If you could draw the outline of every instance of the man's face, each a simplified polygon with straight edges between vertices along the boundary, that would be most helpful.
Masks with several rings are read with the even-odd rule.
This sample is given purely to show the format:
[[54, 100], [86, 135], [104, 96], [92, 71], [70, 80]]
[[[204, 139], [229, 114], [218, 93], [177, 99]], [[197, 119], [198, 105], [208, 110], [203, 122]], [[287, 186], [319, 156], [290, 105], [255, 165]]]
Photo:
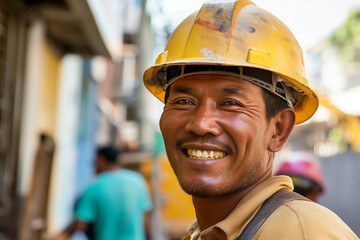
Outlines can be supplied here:
[[194, 75], [174, 82], [171, 86], [167, 102], [160, 120], [160, 126], [163, 136], [168, 157], [181, 186], [189, 194], [199, 197], [216, 197], [244, 190], [260, 180], [266, 178], [271, 175], [272, 164], [268, 144], [271, 137], [269, 124], [266, 120], [266, 110], [261, 88], [246, 81], [232, 76], [214, 75]]

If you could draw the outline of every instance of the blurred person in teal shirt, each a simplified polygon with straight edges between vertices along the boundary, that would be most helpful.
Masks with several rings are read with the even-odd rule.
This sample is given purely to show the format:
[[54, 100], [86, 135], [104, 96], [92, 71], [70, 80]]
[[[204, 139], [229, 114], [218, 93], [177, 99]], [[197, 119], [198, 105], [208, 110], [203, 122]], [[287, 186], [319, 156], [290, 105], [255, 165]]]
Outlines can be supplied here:
[[110, 240], [114, 239], [121, 240], [146, 240], [146, 235], [150, 235], [147, 230], [151, 228], [149, 226], [150, 212], [152, 205], [145, 179], [140, 173], [122, 168], [118, 165], [117, 161], [119, 153], [118, 149], [111, 146], [108, 146], [97, 149], [96, 167], [98, 175], [94, 181], [84, 192], [75, 206], [75, 219], [56, 239], [58, 240], [67, 239], [76, 231], [80, 231], [87, 232], [90, 228], [93, 229], [93, 238], [96, 240]]

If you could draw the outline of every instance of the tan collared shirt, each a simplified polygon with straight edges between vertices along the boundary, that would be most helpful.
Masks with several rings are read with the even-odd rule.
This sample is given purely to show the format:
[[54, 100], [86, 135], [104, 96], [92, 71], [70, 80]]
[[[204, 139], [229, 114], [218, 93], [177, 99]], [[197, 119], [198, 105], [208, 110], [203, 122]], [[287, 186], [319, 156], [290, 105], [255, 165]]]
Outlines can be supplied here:
[[[326, 208], [313, 202], [303, 201], [291, 201], [278, 208], [264, 223], [257, 233], [254, 238], [259, 240], [272, 239], [280, 240], [297, 239], [358, 239], [354, 233], [350, 229], [338, 216]], [[196, 221], [189, 227], [187, 235], [183, 237], [183, 240], [236, 240], [247, 224], [254, 216], [264, 201], [281, 188], [287, 188], [292, 190], [293, 186], [290, 178], [286, 176], [276, 176], [266, 180], [257, 186], [245, 196], [227, 218], [213, 226], [201, 232]]]

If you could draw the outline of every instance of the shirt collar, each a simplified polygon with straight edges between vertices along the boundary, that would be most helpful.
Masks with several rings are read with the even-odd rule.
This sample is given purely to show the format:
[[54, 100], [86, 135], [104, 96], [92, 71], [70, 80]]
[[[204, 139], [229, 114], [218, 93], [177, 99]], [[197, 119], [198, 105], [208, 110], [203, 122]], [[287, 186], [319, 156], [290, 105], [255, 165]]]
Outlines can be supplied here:
[[247, 224], [252, 218], [256, 213], [264, 201], [277, 191], [283, 188], [287, 188], [293, 191], [293, 185], [290, 178], [286, 176], [275, 176], [266, 180], [258, 185], [248, 193], [244, 197], [230, 214], [227, 218], [211, 227], [201, 232], [200, 231], [198, 224], [196, 221], [188, 228], [188, 233], [182, 240], [208, 239], [236, 239], [243, 230]]

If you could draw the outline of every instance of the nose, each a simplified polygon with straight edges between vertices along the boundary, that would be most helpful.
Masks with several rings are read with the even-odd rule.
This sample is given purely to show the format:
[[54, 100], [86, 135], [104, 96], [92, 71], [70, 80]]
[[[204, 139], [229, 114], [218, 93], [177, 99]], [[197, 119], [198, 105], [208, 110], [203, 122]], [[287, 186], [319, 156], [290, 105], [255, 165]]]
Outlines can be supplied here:
[[193, 114], [185, 126], [185, 131], [193, 133], [199, 136], [204, 136], [202, 135], [210, 134], [216, 136], [220, 135], [222, 131], [217, 121], [217, 117], [218, 113], [215, 106], [212, 105], [208, 103], [209, 104], [202, 104], [197, 106], [194, 110]]

